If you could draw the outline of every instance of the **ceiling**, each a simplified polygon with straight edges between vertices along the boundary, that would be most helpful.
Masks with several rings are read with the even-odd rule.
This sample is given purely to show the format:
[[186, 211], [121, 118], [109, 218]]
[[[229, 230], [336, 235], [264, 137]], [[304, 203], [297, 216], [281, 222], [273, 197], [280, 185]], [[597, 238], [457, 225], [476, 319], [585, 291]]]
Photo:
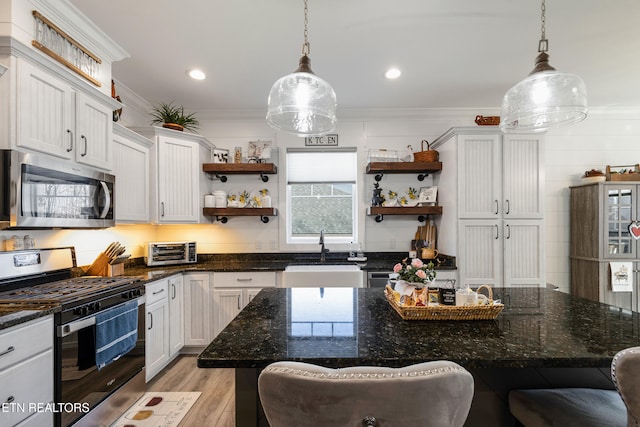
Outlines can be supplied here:
[[[531, 71], [540, 39], [540, 2], [533, 0], [309, 0], [309, 33], [311, 66], [314, 72], [332, 85], [337, 95], [338, 111], [352, 109], [498, 108], [506, 91]], [[267, 97], [273, 82], [296, 69], [303, 42], [303, 0], [108, 0], [69, 0], [129, 53], [131, 57], [113, 64], [113, 77], [151, 103], [176, 101], [188, 111], [227, 111], [266, 110]], [[586, 80], [589, 108], [640, 107], [640, 2], [636, 0], [549, 0], [546, 6], [546, 27], [551, 65], [560, 71], [577, 74]], [[203, 81], [193, 81], [185, 72], [193, 66], [204, 70], [208, 78]], [[384, 73], [389, 66], [399, 67], [403, 74], [396, 80], [385, 80]]]

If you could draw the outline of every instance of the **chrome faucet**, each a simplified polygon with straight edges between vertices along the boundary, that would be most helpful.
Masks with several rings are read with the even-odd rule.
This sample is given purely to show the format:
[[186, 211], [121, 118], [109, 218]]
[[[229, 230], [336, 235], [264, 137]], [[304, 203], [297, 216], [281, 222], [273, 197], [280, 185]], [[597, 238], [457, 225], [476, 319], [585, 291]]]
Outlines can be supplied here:
[[329, 252], [329, 249], [325, 249], [324, 238], [324, 230], [321, 230], [320, 232], [319, 245], [321, 245], [321, 249], [320, 260], [321, 264], [326, 262], [326, 253]]

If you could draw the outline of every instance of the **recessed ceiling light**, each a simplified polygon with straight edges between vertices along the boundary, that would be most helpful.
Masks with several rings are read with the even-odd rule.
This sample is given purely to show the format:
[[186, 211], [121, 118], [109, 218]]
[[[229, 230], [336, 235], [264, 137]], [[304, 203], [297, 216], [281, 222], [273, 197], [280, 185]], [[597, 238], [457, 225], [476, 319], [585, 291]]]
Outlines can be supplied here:
[[205, 73], [201, 70], [197, 69], [192, 69], [188, 71], [188, 75], [193, 79], [198, 80], [204, 80], [206, 77]]
[[389, 68], [385, 73], [385, 77], [388, 79], [395, 79], [399, 77], [401, 75], [401, 71], [399, 69], [395, 68]]

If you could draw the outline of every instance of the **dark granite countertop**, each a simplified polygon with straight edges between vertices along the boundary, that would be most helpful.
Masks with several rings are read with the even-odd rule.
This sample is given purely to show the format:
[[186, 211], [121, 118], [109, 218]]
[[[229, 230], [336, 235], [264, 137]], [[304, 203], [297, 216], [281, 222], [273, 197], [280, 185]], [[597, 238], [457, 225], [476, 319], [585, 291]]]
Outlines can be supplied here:
[[[253, 271], [282, 271], [290, 264], [320, 264], [319, 253], [303, 252], [301, 253], [264, 253], [242, 254], [198, 254], [198, 263], [152, 267], [148, 267], [141, 258], [128, 261], [125, 265], [124, 276], [137, 276], [145, 282], [153, 281], [185, 272], [199, 272], [203, 271], [224, 272]], [[356, 263], [347, 261], [347, 252], [330, 252], [327, 256], [326, 264], [358, 264], [364, 271], [391, 271], [394, 264], [406, 257], [406, 252], [378, 252], [366, 253], [368, 262]], [[0, 330], [43, 316], [60, 311], [60, 307], [54, 304], [37, 307], [31, 307], [27, 309], [8, 303], [0, 303]], [[455, 270], [455, 257], [443, 255], [436, 260], [438, 270]], [[82, 276], [83, 272], [79, 267], [77, 273]]]
[[228, 325], [198, 357], [198, 367], [260, 368], [279, 360], [296, 360], [332, 367], [359, 365], [401, 366], [430, 360], [445, 359], [454, 361], [468, 368], [521, 368], [584, 367], [608, 368], [614, 355], [622, 349], [640, 345], [640, 321], [638, 313], [630, 313], [608, 305], [591, 301], [547, 288], [494, 288], [494, 298], [505, 300], [505, 309], [495, 320], [473, 321], [403, 321], [387, 302], [381, 288], [316, 288], [290, 289], [264, 288], [243, 311]]
[[[243, 271], [283, 271], [288, 265], [297, 264], [320, 264], [319, 253], [267, 253], [245, 254], [198, 254], [198, 263], [166, 266], [149, 267], [142, 263], [141, 258], [125, 264], [125, 275], [144, 277], [144, 280], [156, 280], [178, 273], [194, 271], [234, 272]], [[347, 262], [348, 253], [344, 252], [332, 252], [327, 255], [326, 264], [358, 264], [363, 271], [391, 271], [394, 265], [406, 257], [407, 252], [384, 252], [366, 253], [367, 262]], [[435, 260], [436, 270], [456, 270], [455, 257], [442, 255]]]
[[46, 316], [57, 312], [61, 310], [60, 305], [56, 304], [51, 304], [29, 305], [9, 303], [0, 303], [0, 330], [1, 330], [24, 323], [37, 318]]

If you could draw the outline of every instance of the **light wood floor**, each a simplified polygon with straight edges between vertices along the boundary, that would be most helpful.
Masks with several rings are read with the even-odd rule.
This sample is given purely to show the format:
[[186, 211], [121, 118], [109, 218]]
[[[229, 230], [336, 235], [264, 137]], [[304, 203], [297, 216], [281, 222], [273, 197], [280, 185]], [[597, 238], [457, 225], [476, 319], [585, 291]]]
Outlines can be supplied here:
[[147, 385], [147, 391], [162, 391], [166, 392], [189, 391], [198, 391], [202, 394], [179, 425], [182, 427], [202, 426], [229, 427], [235, 427], [235, 374], [234, 369], [206, 369], [197, 367], [197, 356], [181, 355], [151, 381]]

